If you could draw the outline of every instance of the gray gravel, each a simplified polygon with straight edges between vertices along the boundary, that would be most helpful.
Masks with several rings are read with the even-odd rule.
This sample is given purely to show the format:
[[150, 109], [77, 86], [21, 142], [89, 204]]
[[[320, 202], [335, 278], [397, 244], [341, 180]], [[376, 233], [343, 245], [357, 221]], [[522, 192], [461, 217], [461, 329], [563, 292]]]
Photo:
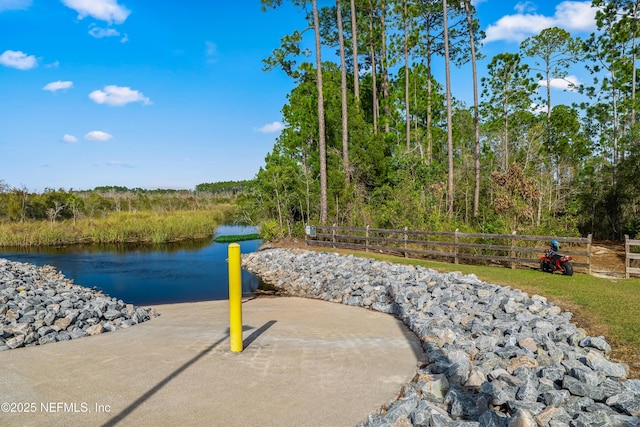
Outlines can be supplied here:
[[154, 310], [135, 306], [108, 296], [96, 290], [76, 285], [53, 267], [49, 266], [39, 267], [26, 263], [13, 262], [5, 259], [0, 259], [0, 351], [21, 347], [39, 345], [89, 336], [124, 328], [146, 321], [158, 315]]
[[371, 413], [361, 426], [547, 426], [551, 427], [614, 426], [640, 426], [640, 380], [627, 380], [628, 366], [610, 361], [607, 355], [611, 349], [604, 337], [591, 337], [570, 322], [571, 315], [538, 295], [529, 296], [519, 290], [482, 282], [476, 276], [457, 273], [440, 273], [426, 268], [401, 265], [350, 256], [289, 249], [271, 249], [243, 255], [243, 267], [256, 274], [265, 282], [291, 295], [324, 300], [368, 308], [397, 316], [417, 335], [423, 344], [425, 354], [412, 381], [404, 386], [397, 401], [390, 402], [381, 413]]

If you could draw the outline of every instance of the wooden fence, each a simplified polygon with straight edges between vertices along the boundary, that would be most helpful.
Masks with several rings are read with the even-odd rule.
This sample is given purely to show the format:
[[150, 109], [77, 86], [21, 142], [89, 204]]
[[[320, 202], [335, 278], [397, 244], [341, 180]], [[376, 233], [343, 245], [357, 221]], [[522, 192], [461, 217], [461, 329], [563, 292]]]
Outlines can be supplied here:
[[514, 234], [489, 234], [450, 232], [438, 232], [384, 229], [370, 228], [355, 228], [332, 226], [306, 226], [306, 244], [313, 246], [320, 246], [336, 248], [343, 248], [399, 254], [408, 257], [426, 257], [451, 261], [457, 265], [462, 259], [470, 263], [479, 261], [504, 264], [514, 268], [518, 265], [524, 265], [538, 267], [540, 258], [552, 239], [556, 239], [561, 243], [566, 243], [577, 250], [561, 250], [561, 254], [574, 256], [573, 266], [591, 275], [591, 234], [586, 238], [576, 238], [545, 236], [530, 236]]
[[632, 260], [640, 260], [640, 253], [634, 253], [631, 251], [631, 247], [640, 246], [640, 240], [629, 239], [629, 235], [625, 235], [625, 276], [628, 280], [631, 275], [640, 275], [640, 268], [632, 267]]

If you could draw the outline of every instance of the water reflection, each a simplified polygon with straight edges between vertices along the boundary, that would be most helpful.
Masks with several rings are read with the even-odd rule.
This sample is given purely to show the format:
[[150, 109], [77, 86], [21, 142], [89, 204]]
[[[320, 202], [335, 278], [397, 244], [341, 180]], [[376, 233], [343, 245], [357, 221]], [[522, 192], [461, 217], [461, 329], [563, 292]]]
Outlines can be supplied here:
[[[228, 243], [215, 243], [212, 238], [206, 240], [158, 245], [91, 245], [50, 248], [0, 250], [0, 258], [40, 265], [52, 265], [79, 284], [88, 287], [95, 287], [128, 303], [144, 305], [228, 299], [228, 266], [226, 261], [228, 248]], [[239, 226], [220, 226], [214, 236], [257, 233], [255, 228]], [[243, 292], [250, 294], [260, 287], [260, 281], [255, 275], [242, 270]], [[260, 246], [261, 240], [239, 242], [242, 253], [253, 252]]]

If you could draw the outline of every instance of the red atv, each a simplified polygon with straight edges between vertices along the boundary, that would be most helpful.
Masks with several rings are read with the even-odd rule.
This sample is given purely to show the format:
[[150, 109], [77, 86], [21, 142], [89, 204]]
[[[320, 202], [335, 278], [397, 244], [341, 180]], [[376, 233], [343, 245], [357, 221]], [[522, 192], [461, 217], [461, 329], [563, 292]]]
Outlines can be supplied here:
[[540, 267], [543, 272], [555, 273], [556, 271], [560, 271], [563, 275], [572, 276], [574, 271], [571, 263], [572, 257], [570, 256], [563, 256], [556, 253], [551, 253], [551, 251], [547, 249], [544, 256], [540, 258]]

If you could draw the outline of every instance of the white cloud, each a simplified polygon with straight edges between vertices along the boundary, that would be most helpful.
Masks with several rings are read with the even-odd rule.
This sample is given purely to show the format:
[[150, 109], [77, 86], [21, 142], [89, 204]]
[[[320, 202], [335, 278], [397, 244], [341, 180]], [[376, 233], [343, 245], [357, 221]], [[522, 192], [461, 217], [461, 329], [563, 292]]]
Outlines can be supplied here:
[[259, 132], [267, 134], [268, 133], [275, 133], [280, 131], [284, 129], [284, 125], [280, 122], [276, 121], [265, 125], [258, 129]]
[[520, 2], [515, 5], [514, 8], [518, 14], [523, 14], [529, 12], [535, 12], [536, 8], [535, 4], [534, 4], [530, 1], [523, 1], [525, 2]]
[[556, 26], [570, 31], [587, 32], [594, 31], [596, 27], [595, 20], [596, 9], [591, 7], [591, 1], [563, 1], [556, 6], [554, 15], [550, 17], [535, 13], [529, 2], [519, 3], [516, 7], [517, 14], [503, 16], [494, 24], [489, 25], [486, 31], [485, 43], [498, 40], [514, 41], [519, 42], [530, 36], [535, 35], [544, 29]]
[[89, 94], [89, 98], [99, 104], [105, 104], [113, 106], [122, 106], [134, 102], [141, 102], [145, 105], [149, 105], [152, 104], [151, 100], [142, 93], [136, 90], [133, 90], [128, 87], [122, 87], [114, 85], [108, 85], [102, 90], [95, 90]]
[[124, 162], [118, 161], [107, 161], [106, 164], [107, 166], [114, 167], [130, 168], [134, 168], [135, 166], [132, 164]]
[[126, 43], [129, 39], [127, 34], [125, 33], [123, 37], [121, 38], [120, 42], [122, 43]]
[[496, 24], [489, 25], [486, 31], [486, 37], [484, 41], [486, 43], [498, 40], [521, 41], [531, 35], [539, 33], [542, 29], [554, 27], [553, 19], [537, 14], [517, 14], [515, 15], [508, 15], [499, 19]]
[[119, 24], [124, 22], [131, 12], [126, 7], [119, 5], [117, 0], [61, 0], [64, 5], [76, 11], [80, 20], [88, 16], [90, 16], [96, 19], [110, 23], [114, 22]]
[[591, 7], [591, 2], [584, 1], [580, 2], [576, 1], [564, 1], [557, 6], [555, 15], [556, 25], [571, 31], [571, 30], [588, 32], [596, 30], [595, 16], [597, 9]]
[[28, 8], [32, 5], [32, 0], [0, 0], [0, 12], [7, 10], [23, 10]]
[[208, 41], [205, 42], [206, 48], [206, 52], [207, 56], [211, 56], [216, 54], [217, 52], [217, 46], [215, 43]]
[[539, 115], [537, 114], [547, 113], [547, 106], [541, 104], [533, 103], [531, 104], [530, 105], [529, 110], [534, 114]]
[[[550, 80], [550, 87], [552, 88], [571, 91], [576, 91], [581, 84], [578, 78], [574, 75], [570, 75], [562, 79], [556, 78]], [[539, 86], [544, 87], [548, 86], [546, 80], [542, 80], [538, 82]]]
[[217, 50], [217, 46], [215, 43], [208, 41], [205, 42], [206, 49], [205, 53], [207, 58], [208, 63], [212, 63], [216, 62]]
[[60, 64], [57, 60], [52, 63], [44, 65], [46, 66], [44, 67], [51, 68], [58, 68]]
[[58, 90], [65, 90], [70, 88], [74, 85], [72, 81], [55, 81], [57, 82], [53, 82], [49, 83], [42, 88], [43, 90], [47, 90], [53, 92], [57, 91]]
[[69, 143], [73, 143], [77, 142], [77, 138], [75, 136], [67, 134], [65, 134], [62, 139], [65, 142]]
[[5, 66], [22, 70], [27, 70], [33, 68], [37, 66], [37, 60], [35, 56], [26, 54], [21, 51], [6, 50], [0, 57], [0, 64]]
[[113, 137], [112, 135], [102, 131], [91, 131], [85, 135], [85, 139], [91, 141], [106, 141], [112, 138]]
[[94, 26], [93, 25], [89, 31], [89, 34], [94, 37], [97, 38], [111, 37], [120, 36], [120, 33], [116, 30], [112, 28], [101, 28]]

